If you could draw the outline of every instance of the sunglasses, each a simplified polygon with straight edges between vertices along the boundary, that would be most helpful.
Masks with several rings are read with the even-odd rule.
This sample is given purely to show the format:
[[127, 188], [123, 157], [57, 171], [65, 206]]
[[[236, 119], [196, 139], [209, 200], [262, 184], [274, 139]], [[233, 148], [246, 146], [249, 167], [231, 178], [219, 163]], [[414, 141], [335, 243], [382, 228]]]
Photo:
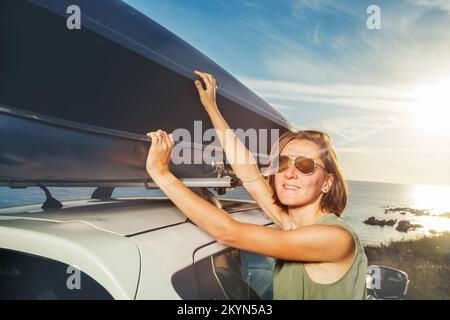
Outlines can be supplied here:
[[316, 163], [313, 159], [302, 156], [298, 156], [293, 159], [289, 156], [285, 155], [281, 155], [277, 158], [279, 158], [278, 169], [278, 173], [279, 173], [285, 170], [289, 167], [291, 159], [293, 162], [294, 160], [295, 167], [302, 173], [306, 175], [311, 175], [314, 171], [316, 167], [322, 168], [326, 173], [327, 171], [323, 166]]

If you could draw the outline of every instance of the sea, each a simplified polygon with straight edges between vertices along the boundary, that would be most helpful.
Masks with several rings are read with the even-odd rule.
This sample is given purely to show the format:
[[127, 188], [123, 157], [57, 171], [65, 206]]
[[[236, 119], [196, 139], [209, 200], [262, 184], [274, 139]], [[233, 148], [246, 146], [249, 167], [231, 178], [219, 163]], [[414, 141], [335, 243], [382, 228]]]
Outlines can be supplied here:
[[[435, 235], [450, 230], [450, 186], [412, 185], [358, 181], [348, 181], [349, 191], [349, 201], [343, 217], [357, 232], [364, 245], [377, 245], [394, 241], [402, 241], [425, 236]], [[5, 187], [0, 187], [0, 208], [4, 208], [21, 205], [39, 203], [43, 203], [45, 199], [44, 193], [40, 188], [32, 187], [21, 189], [12, 189]], [[66, 200], [89, 199], [95, 188], [73, 188], [49, 187], [50, 191], [55, 198], [61, 201]], [[394, 226], [380, 226], [368, 225], [363, 222], [370, 217], [378, 219], [388, 219], [407, 220], [414, 224], [423, 226], [407, 233], [397, 231]], [[161, 190], [149, 190], [138, 188], [116, 188], [112, 197], [162, 196]], [[246, 190], [241, 187], [229, 191], [224, 195], [218, 196], [223, 198], [240, 199], [251, 199]], [[426, 210], [427, 215], [415, 215], [412, 210], [385, 211], [390, 208], [402, 208], [422, 210]], [[440, 217], [439, 215], [448, 213], [447, 217]]]

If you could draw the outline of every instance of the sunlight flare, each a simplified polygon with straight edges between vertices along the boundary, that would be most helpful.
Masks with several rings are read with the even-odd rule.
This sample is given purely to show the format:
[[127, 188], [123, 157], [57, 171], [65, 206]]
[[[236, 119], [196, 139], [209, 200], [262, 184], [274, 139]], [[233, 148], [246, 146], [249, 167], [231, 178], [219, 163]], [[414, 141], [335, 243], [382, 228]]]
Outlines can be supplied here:
[[449, 123], [450, 119], [450, 80], [444, 80], [435, 83], [417, 86], [412, 93], [412, 96], [415, 101], [413, 108], [413, 124], [417, 129], [424, 130], [431, 133], [438, 133], [450, 135], [450, 127]]

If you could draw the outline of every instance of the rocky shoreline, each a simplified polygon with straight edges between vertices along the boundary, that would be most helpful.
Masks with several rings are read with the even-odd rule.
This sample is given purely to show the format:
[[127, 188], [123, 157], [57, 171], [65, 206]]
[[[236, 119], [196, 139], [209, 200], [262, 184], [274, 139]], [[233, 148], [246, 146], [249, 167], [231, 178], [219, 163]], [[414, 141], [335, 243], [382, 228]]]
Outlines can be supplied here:
[[397, 231], [406, 233], [410, 231], [413, 231], [419, 228], [422, 228], [423, 226], [419, 224], [412, 224], [410, 221], [406, 220], [402, 220], [398, 221], [397, 219], [392, 219], [388, 220], [384, 219], [377, 219], [373, 216], [362, 222], [369, 225], [382, 226], [380, 227], [388, 226], [392, 227], [396, 225], [396, 229]]
[[398, 213], [402, 215], [410, 214], [416, 216], [426, 216], [439, 217], [450, 218], [450, 212], [447, 212], [439, 214], [433, 214], [429, 211], [431, 210], [423, 209], [418, 209], [407, 207], [393, 207], [388, 206], [384, 207], [384, 212], [385, 214], [394, 213]]
[[[422, 225], [418, 224], [412, 224], [409, 220], [395, 219], [377, 219], [374, 215], [362, 222], [369, 225], [384, 227], [386, 226], [391, 227], [395, 227], [397, 231], [405, 233], [416, 230], [423, 227]], [[424, 209], [418, 209], [407, 207], [396, 207], [384, 206], [384, 214], [397, 213], [401, 215], [406, 215], [408, 214], [416, 216], [425, 216], [445, 218], [450, 218], [450, 212], [446, 212], [441, 214], [431, 214], [430, 210]], [[430, 229], [430, 233], [436, 233], [431, 230]]]

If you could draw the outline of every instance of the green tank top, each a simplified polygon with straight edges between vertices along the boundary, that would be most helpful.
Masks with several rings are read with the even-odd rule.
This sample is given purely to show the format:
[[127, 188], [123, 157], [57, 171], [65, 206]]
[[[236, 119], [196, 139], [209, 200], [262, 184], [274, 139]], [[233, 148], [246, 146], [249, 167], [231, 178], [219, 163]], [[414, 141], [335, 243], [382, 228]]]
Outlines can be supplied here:
[[278, 300], [324, 300], [328, 299], [333, 300], [348, 300], [352, 299], [361, 300], [366, 298], [366, 280], [367, 259], [362, 245], [357, 234], [350, 225], [346, 223], [343, 219], [331, 213], [317, 220], [314, 224], [337, 225], [343, 227], [353, 235], [355, 242], [356, 253], [353, 262], [351, 266], [344, 276], [335, 282], [328, 284], [323, 284], [317, 283], [310, 279], [306, 271], [302, 262], [295, 261], [277, 260], [275, 265], [273, 289], [274, 291], [274, 299]]

